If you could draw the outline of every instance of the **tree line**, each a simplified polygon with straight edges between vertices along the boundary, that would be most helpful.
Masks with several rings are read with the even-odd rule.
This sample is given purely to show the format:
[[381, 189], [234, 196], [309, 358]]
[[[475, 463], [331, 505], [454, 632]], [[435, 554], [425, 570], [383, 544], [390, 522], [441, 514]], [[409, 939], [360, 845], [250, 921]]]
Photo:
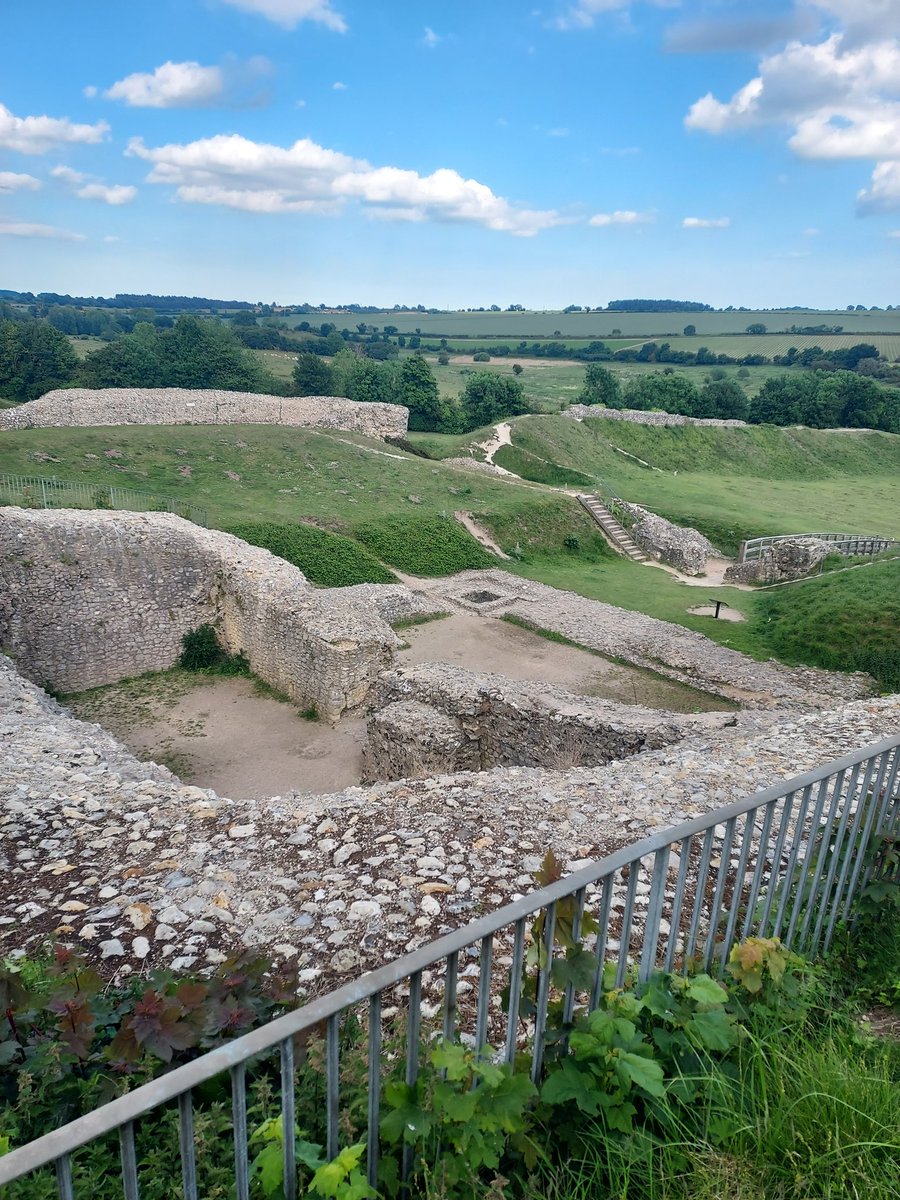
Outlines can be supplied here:
[[599, 364], [588, 365], [578, 403], [622, 409], [657, 410], [698, 418], [742, 420], [752, 424], [803, 425], [815, 428], [870, 428], [900, 434], [900, 390], [881, 386], [873, 379], [850, 370], [821, 370], [772, 376], [751, 399], [736, 379], [711, 378], [701, 387], [674, 371], [643, 374], [623, 386], [616, 375]]

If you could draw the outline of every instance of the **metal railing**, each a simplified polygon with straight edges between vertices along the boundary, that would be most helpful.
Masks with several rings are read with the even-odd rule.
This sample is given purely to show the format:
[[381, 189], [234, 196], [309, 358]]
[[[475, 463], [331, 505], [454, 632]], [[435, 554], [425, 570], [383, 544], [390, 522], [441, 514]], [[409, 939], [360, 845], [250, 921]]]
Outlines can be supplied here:
[[61, 480], [55, 477], [35, 477], [12, 474], [0, 474], [0, 505], [47, 509], [67, 508], [84, 509], [111, 509], [141, 512], [166, 512], [173, 513], [204, 527], [208, 526], [207, 510], [172, 497], [117, 486]]
[[[126, 1200], [140, 1198], [140, 1171], [135, 1139], [140, 1117], [165, 1105], [177, 1106], [183, 1197], [196, 1200], [198, 1193], [193, 1117], [195, 1091], [220, 1074], [230, 1073], [235, 1200], [249, 1200], [247, 1065], [259, 1055], [279, 1056], [283, 1130], [293, 1130], [296, 1112], [294, 1038], [324, 1025], [324, 1125], [329, 1159], [341, 1149], [341, 1024], [356, 1016], [366, 1039], [368, 1092], [366, 1169], [371, 1185], [377, 1185], [385, 1030], [393, 1031], [381, 1014], [385, 996], [395, 1005], [400, 991], [406, 1014], [401, 1054], [406, 1084], [415, 1085], [432, 1027], [423, 1018], [423, 998], [436, 997], [442, 1036], [483, 1048], [496, 1033], [497, 1057], [520, 1068], [524, 1058], [533, 1081], [541, 1077], [550, 1002], [561, 1002], [565, 1019], [598, 1003], [607, 973], [620, 987], [630, 975], [646, 981], [654, 970], [686, 970], [692, 966], [723, 975], [730, 946], [747, 936], [779, 936], [794, 951], [812, 956], [827, 949], [875, 870], [870, 850], [879, 837], [900, 835], [900, 735], [620, 850], [218, 1048], [0, 1158], [0, 1186], [42, 1167], [55, 1166], [60, 1198], [73, 1200], [73, 1156], [80, 1147], [111, 1134], [119, 1134], [121, 1187]], [[549, 962], [565, 953], [558, 931], [566, 927], [567, 937], [593, 953], [594, 984], [580, 992], [570, 982], [561, 994], [551, 983]], [[519, 1014], [527, 972], [526, 947], [533, 936], [542, 943], [545, 963], [534, 988], [534, 1008], [526, 1019]], [[282, 1140], [285, 1196], [296, 1200], [296, 1165], [293, 1137]], [[477, 976], [477, 995], [461, 987], [460, 976]], [[491, 1001], [508, 988], [506, 1010]], [[412, 1147], [407, 1147], [402, 1168], [410, 1170]], [[595, 920], [599, 933], [582, 936]]]
[[799, 538], [814, 538], [831, 544], [835, 552], [851, 556], [872, 556], [886, 550], [900, 546], [900, 541], [876, 535], [862, 535], [843, 533], [827, 532], [768, 536], [750, 539], [741, 543], [737, 559], [738, 563], [758, 560], [763, 552], [774, 544]]

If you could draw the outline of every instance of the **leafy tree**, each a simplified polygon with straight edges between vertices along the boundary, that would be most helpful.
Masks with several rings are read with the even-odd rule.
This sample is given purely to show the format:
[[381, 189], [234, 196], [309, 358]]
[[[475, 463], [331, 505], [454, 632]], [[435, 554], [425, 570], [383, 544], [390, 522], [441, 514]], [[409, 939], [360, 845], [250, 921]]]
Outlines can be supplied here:
[[689, 324], [684, 327], [683, 332], [683, 336], [691, 337], [696, 335], [696, 326], [692, 324]]
[[424, 358], [417, 356], [405, 358], [400, 365], [397, 383], [396, 402], [406, 406], [410, 413], [409, 426], [410, 430], [433, 431], [440, 428], [440, 402], [438, 386], [430, 366]]
[[592, 363], [586, 367], [584, 380], [582, 388], [577, 398], [578, 403], [589, 405], [595, 404], [610, 408], [622, 408], [622, 396], [621, 387], [617, 376], [612, 372], [598, 364]]
[[50, 390], [71, 384], [75, 376], [77, 358], [67, 338], [44, 320], [0, 322], [0, 395], [13, 400], [24, 401], [35, 399]]
[[351, 399], [358, 402], [396, 403], [396, 368], [394, 364], [380, 363], [365, 357], [356, 357], [347, 377], [346, 384], [346, 395]]
[[644, 375], [633, 381], [623, 395], [624, 407], [646, 410], [659, 409], [668, 412], [684, 415], [694, 415], [698, 401], [698, 388], [682, 375], [657, 373]]
[[263, 372], [257, 361], [228, 328], [214, 321], [206, 321], [193, 316], [180, 316], [172, 330], [163, 331], [160, 336], [164, 362], [165, 386], [192, 388], [217, 388], [226, 390], [249, 391], [261, 390]]
[[510, 377], [497, 375], [487, 372], [477, 372], [468, 379], [460, 400], [463, 419], [467, 430], [491, 424], [508, 416], [520, 415], [526, 411], [522, 384]]
[[520, 363], [514, 363], [512, 369], [514, 376], [518, 376], [522, 374], [524, 369]]
[[749, 325], [746, 330], [747, 334], [754, 335], [763, 335], [767, 333], [767, 327], [762, 323], [757, 322]]
[[[135, 333], [109, 344], [90, 354], [78, 365], [78, 381], [82, 386], [90, 388], [121, 387], [156, 387], [165, 386], [165, 368], [160, 347], [152, 327], [140, 324]], [[149, 340], [143, 331], [148, 327], [151, 331]]]
[[750, 406], [748, 398], [742, 387], [734, 380], [725, 379], [721, 380], [713, 380], [700, 390], [698, 402], [694, 415], [719, 419], [740, 420], [747, 420]]
[[775, 376], [767, 379], [750, 404], [749, 422], [757, 424], [762, 423], [785, 425], [798, 423], [810, 404], [814, 403], [818, 385], [816, 377], [812, 374]]
[[335, 386], [335, 374], [331, 366], [319, 356], [311, 353], [301, 353], [297, 359], [292, 373], [293, 391], [297, 396], [316, 396], [333, 395]]

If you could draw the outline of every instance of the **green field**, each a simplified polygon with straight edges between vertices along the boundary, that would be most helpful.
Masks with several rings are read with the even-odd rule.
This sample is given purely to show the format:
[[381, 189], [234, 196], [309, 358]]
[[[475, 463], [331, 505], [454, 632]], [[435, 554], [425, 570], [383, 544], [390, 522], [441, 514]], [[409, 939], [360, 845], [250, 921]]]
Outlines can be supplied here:
[[[616, 329], [624, 339], [659, 337], [680, 335], [687, 324], [694, 324], [699, 335], [744, 334], [749, 325], [762, 322], [770, 332], [782, 332], [793, 326], [842, 326], [842, 331], [860, 341], [860, 336], [875, 333], [900, 333], [900, 308], [887, 312], [827, 312], [808, 310], [774, 311], [638, 313], [614, 312], [564, 313], [557, 311], [531, 312], [454, 312], [437, 314], [389, 311], [366, 315], [365, 320], [382, 328], [389, 323], [403, 333], [419, 332], [428, 337], [535, 339], [553, 337], [556, 331], [564, 338], [609, 338]], [[324, 318], [341, 324], [341, 314]]]
[[759, 354], [769, 358], [784, 354], [792, 347], [800, 350], [816, 346], [824, 350], [833, 350], [852, 347], [862, 340], [875, 346], [881, 356], [895, 362], [900, 356], [900, 334], [873, 334], [869, 335], [849, 334], [832, 335], [770, 334], [761, 335], [722, 335], [687, 337], [681, 336], [673, 344], [673, 349], [696, 352], [702, 345], [713, 352], [738, 358], [753, 354]]

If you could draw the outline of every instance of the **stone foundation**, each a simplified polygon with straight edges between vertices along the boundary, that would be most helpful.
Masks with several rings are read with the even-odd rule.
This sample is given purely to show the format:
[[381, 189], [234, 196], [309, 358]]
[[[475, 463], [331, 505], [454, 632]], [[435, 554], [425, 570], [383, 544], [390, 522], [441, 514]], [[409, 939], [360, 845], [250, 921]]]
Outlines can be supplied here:
[[635, 543], [654, 558], [673, 567], [684, 574], [699, 577], [705, 573], [707, 557], [718, 553], [710, 541], [695, 529], [677, 525], [640, 506], [619, 501], [617, 506], [624, 510], [635, 522], [628, 531]]
[[364, 759], [364, 777], [369, 780], [411, 778], [469, 770], [484, 771], [499, 766], [565, 768], [577, 766], [599, 766], [646, 750], [661, 749], [699, 731], [723, 728], [735, 722], [732, 713], [711, 713], [687, 716], [580, 696], [548, 685], [516, 681], [497, 675], [478, 673], [444, 663], [429, 663], [387, 672], [380, 677], [372, 695], [378, 710], [370, 720]]
[[649, 411], [625, 409], [612, 409], [597, 405], [573, 404], [563, 411], [564, 415], [580, 421], [589, 416], [607, 420], [615, 420], [651, 426], [665, 427], [684, 426], [701, 426], [730, 428], [747, 427], [747, 422], [734, 419], [704, 419], [658, 411]]
[[735, 564], [728, 568], [724, 576], [725, 583], [769, 584], [803, 578], [813, 573], [828, 554], [835, 549], [828, 543], [816, 537], [799, 537], [778, 541], [763, 549], [757, 559]]
[[407, 430], [408, 410], [404, 406], [381, 403], [358, 403], [345, 398], [325, 396], [303, 397], [281, 397], [264, 394], [172, 388], [149, 389], [133, 388], [59, 389], [18, 407], [0, 412], [0, 430], [58, 426], [90, 426], [212, 424], [265, 424], [343, 429], [379, 438], [404, 436]]

